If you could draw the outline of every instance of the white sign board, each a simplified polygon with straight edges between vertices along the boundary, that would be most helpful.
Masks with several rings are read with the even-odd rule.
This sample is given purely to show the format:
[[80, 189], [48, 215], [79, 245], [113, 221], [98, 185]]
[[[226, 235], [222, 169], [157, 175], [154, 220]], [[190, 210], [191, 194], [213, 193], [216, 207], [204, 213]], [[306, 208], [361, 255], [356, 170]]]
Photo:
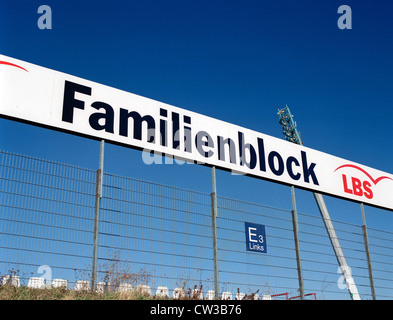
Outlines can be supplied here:
[[96, 139], [102, 139], [129, 147], [171, 155], [186, 160], [281, 183], [393, 210], [393, 175], [321, 152], [193, 112], [80, 78], [0, 55], [0, 116], [19, 121], [23, 121]]

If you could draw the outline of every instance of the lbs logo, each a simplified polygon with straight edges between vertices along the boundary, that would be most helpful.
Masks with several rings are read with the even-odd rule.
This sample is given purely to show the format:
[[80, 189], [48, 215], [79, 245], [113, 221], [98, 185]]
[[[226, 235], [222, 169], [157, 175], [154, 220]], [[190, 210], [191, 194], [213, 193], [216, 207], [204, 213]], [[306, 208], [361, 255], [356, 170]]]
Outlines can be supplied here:
[[363, 173], [368, 179], [366, 180], [362, 180], [356, 177], [350, 176], [345, 175], [347, 174], [342, 174], [342, 179], [344, 192], [355, 195], [360, 197], [364, 196], [368, 199], [372, 199], [374, 196], [372, 189], [373, 185], [377, 185], [380, 181], [384, 179], [388, 179], [393, 180], [390, 177], [384, 176], [379, 177], [375, 179], [365, 170], [355, 165], [349, 164], [345, 164], [335, 169], [335, 172], [340, 169], [345, 168], [353, 168]]

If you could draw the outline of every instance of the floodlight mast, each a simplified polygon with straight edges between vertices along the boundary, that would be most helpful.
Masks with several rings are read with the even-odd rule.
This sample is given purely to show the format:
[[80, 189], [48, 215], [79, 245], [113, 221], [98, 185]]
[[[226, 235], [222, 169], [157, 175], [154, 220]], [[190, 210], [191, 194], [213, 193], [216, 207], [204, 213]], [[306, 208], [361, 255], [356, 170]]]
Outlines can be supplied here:
[[[352, 276], [350, 267], [348, 265], [331, 220], [330, 216], [323, 198], [321, 194], [313, 192], [314, 196], [327, 231], [339, 265], [341, 273], [343, 274], [349, 294], [353, 300], [360, 300], [360, 296]], [[278, 109], [279, 122], [282, 127], [284, 135], [287, 141], [302, 145], [303, 144], [295, 122], [287, 104], [286, 107], [282, 109]]]
[[287, 105], [286, 107], [280, 110], [279, 108], [278, 112], [279, 118], [279, 122], [283, 129], [283, 133], [287, 141], [302, 145], [303, 144], [300, 137], [300, 134], [297, 129], [296, 123], [293, 119], [293, 117]]

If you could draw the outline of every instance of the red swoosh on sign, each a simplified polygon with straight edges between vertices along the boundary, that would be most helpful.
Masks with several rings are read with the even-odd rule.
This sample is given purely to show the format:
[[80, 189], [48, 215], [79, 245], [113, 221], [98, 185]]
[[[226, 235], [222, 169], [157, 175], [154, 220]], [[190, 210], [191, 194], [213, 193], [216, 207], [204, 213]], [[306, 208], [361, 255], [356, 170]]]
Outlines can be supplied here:
[[0, 65], [1, 64], [7, 65], [19, 68], [27, 72], [29, 71], [24, 68], [18, 65], [8, 62], [4, 61], [0, 61]]
[[382, 176], [374, 180], [368, 172], [367, 172], [363, 169], [355, 165], [347, 164], [345, 165], [339, 166], [335, 171], [342, 168], [347, 167], [355, 168], [355, 169], [359, 170], [369, 177], [369, 178], [375, 185], [379, 182], [384, 179], [388, 179], [393, 180], [392, 178], [386, 176]]

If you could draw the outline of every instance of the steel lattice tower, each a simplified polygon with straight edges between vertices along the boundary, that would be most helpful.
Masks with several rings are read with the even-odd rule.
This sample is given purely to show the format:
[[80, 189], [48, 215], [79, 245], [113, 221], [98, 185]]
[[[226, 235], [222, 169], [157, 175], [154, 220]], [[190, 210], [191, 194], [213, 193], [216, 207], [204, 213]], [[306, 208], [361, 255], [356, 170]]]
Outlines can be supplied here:
[[[347, 284], [348, 291], [352, 299], [359, 301], [360, 297], [349, 267], [340, 244], [324, 200], [321, 194], [314, 192], [313, 193], [330, 240], [336, 256], [337, 260]], [[278, 110], [279, 122], [283, 130], [283, 133], [287, 141], [301, 145], [303, 145], [295, 121], [287, 105], [284, 109]], [[294, 204], [294, 188], [292, 185], [291, 190], [293, 199], [292, 200]]]

